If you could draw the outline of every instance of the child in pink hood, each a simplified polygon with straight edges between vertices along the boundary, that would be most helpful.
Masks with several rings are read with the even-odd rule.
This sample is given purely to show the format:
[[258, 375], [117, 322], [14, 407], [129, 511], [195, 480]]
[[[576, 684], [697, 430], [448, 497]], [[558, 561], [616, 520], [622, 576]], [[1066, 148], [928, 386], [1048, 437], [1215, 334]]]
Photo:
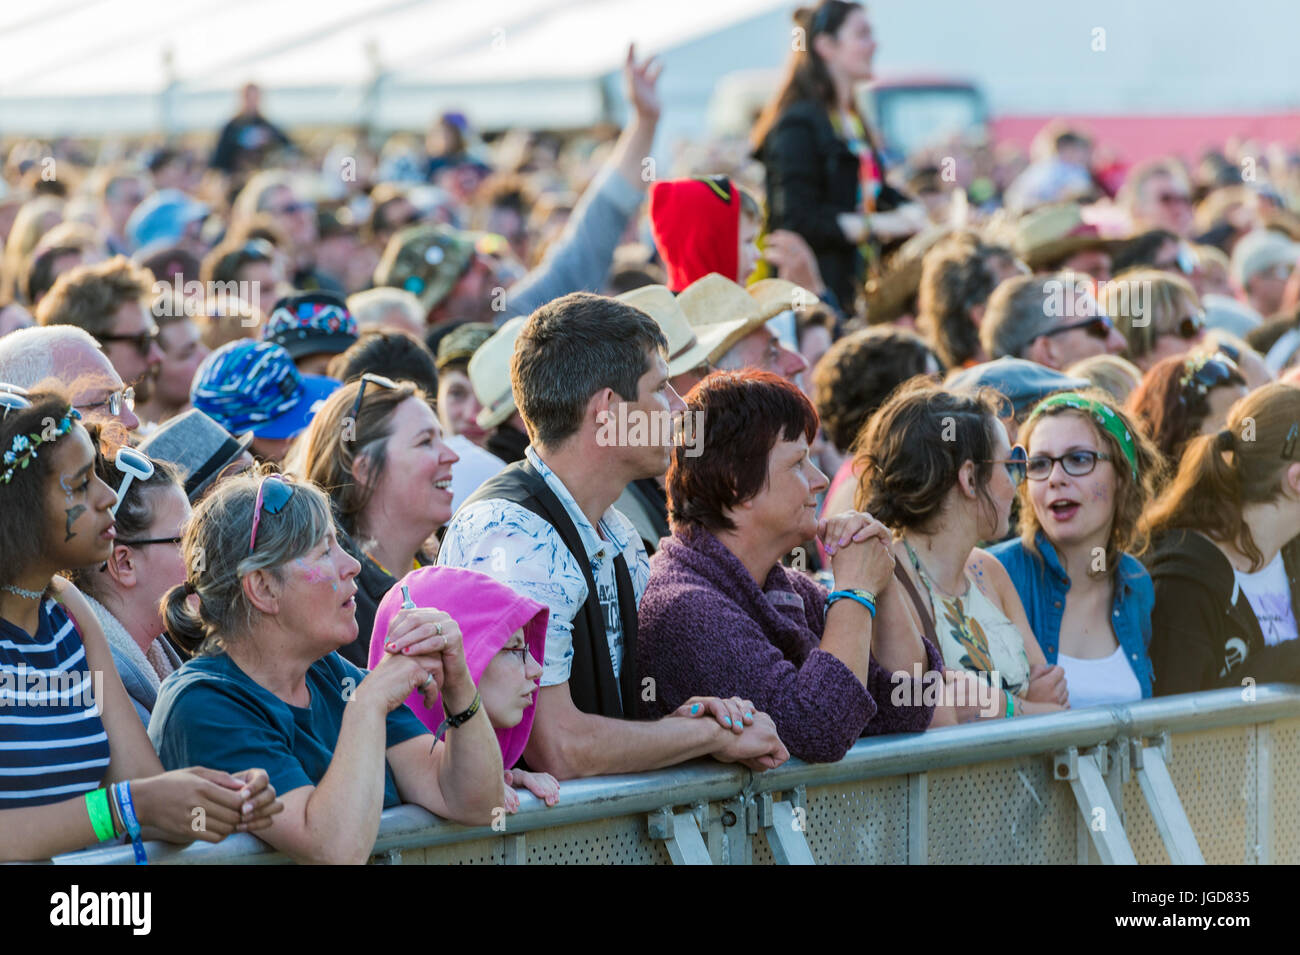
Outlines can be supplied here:
[[[373, 669], [386, 651], [388, 630], [404, 599], [402, 590], [405, 585], [413, 602], [420, 607], [435, 607], [449, 614], [461, 630], [466, 661], [500, 744], [505, 770], [504, 807], [512, 813], [520, 804], [514, 788], [525, 788], [551, 806], [558, 802], [559, 784], [552, 775], [512, 769], [524, 751], [534, 719], [536, 694], [542, 669], [548, 608], [479, 572], [452, 567], [428, 566], [407, 573], [383, 598], [377, 608], [368, 665]], [[431, 707], [424, 704], [422, 693], [416, 691], [404, 702], [430, 731], [436, 733], [445, 716], [440, 699]]]

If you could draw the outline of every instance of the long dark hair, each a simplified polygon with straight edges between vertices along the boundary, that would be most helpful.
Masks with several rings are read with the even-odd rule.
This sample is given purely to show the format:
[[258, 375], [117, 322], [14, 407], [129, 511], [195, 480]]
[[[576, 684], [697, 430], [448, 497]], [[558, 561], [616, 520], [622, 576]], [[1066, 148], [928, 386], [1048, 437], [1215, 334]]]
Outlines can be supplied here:
[[[787, 65], [786, 73], [779, 90], [760, 115], [751, 134], [751, 140], [755, 149], [759, 149], [781, 114], [795, 102], [812, 101], [831, 108], [835, 103], [835, 88], [825, 62], [815, 51], [813, 41], [817, 35], [838, 33], [851, 12], [862, 9], [861, 3], [842, 0], [824, 0], [815, 7], [802, 7], [795, 11], [793, 19], [802, 42], [796, 44]], [[864, 118], [860, 117], [869, 140], [872, 135]], [[851, 108], [857, 112], [856, 103]]]

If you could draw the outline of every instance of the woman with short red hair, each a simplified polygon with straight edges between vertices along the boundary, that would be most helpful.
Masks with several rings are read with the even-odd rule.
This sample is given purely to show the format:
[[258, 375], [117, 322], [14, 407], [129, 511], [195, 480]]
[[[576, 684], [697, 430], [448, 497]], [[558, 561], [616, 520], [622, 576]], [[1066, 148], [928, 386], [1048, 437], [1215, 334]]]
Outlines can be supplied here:
[[[816, 496], [827, 487], [826, 477], [810, 462], [808, 449], [819, 428], [817, 413], [798, 387], [768, 372], [715, 372], [687, 396], [687, 412], [703, 423], [703, 446], [676, 448], [667, 479], [671, 530], [651, 562], [651, 575], [638, 612], [638, 672], [654, 680], [654, 699], [642, 702], [643, 716], [666, 716], [694, 695], [739, 696], [770, 715], [790, 753], [807, 761], [838, 761], [861, 734], [926, 730], [935, 711], [913, 682], [913, 669], [942, 672], [941, 656], [924, 638], [889, 646], [876, 629], [876, 599], [890, 583], [894, 563], [888, 530], [869, 515], [851, 511], [818, 521]], [[806, 576], [783, 567], [780, 558], [816, 537], [830, 553], [836, 588], [830, 593]]]

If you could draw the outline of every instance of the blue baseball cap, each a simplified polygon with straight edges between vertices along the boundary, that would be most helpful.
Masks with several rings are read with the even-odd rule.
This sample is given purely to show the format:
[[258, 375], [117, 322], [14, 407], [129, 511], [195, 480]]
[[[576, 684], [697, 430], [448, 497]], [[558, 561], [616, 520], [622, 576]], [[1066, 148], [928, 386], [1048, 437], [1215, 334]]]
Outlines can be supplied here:
[[310, 292], [291, 295], [277, 301], [261, 332], [261, 338], [283, 346], [294, 359], [320, 353], [339, 354], [355, 343], [359, 334], [358, 324], [350, 312], [344, 299], [329, 292]]
[[161, 242], [172, 243], [180, 239], [189, 225], [196, 221], [202, 221], [209, 213], [209, 208], [178, 189], [166, 189], [155, 192], [143, 200], [132, 213], [127, 222], [126, 229], [128, 239], [138, 248]]
[[288, 352], [278, 344], [242, 339], [226, 344], [209, 355], [199, 367], [191, 393], [192, 404], [234, 435], [250, 431], [257, 437], [271, 440], [292, 439], [308, 426], [320, 406], [340, 385], [339, 381], [323, 376], [300, 374]]
[[1090, 388], [1092, 383], [1082, 378], [1070, 376], [1032, 361], [1005, 356], [998, 359], [978, 364], [958, 372], [947, 379], [945, 386], [950, 391], [973, 392], [981, 388], [991, 388], [1009, 400], [1017, 417], [1031, 410], [1040, 400], [1057, 391]]

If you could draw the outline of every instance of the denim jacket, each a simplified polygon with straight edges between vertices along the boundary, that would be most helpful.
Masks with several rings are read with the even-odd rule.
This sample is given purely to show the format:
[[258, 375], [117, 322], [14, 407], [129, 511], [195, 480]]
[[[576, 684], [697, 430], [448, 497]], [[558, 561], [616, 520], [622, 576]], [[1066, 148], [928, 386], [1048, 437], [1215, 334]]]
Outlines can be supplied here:
[[[1041, 558], [1029, 551], [1018, 537], [990, 547], [990, 552], [1004, 565], [1020, 597], [1032, 629], [1049, 664], [1056, 664], [1058, 657], [1060, 628], [1070, 581], [1051, 543], [1041, 530], [1036, 534], [1035, 542]], [[1154, 590], [1149, 574], [1137, 559], [1125, 553], [1120, 559], [1113, 596], [1112, 628], [1141, 686], [1143, 699], [1152, 696], [1153, 671], [1148, 650], [1152, 636], [1151, 617], [1154, 601]]]

